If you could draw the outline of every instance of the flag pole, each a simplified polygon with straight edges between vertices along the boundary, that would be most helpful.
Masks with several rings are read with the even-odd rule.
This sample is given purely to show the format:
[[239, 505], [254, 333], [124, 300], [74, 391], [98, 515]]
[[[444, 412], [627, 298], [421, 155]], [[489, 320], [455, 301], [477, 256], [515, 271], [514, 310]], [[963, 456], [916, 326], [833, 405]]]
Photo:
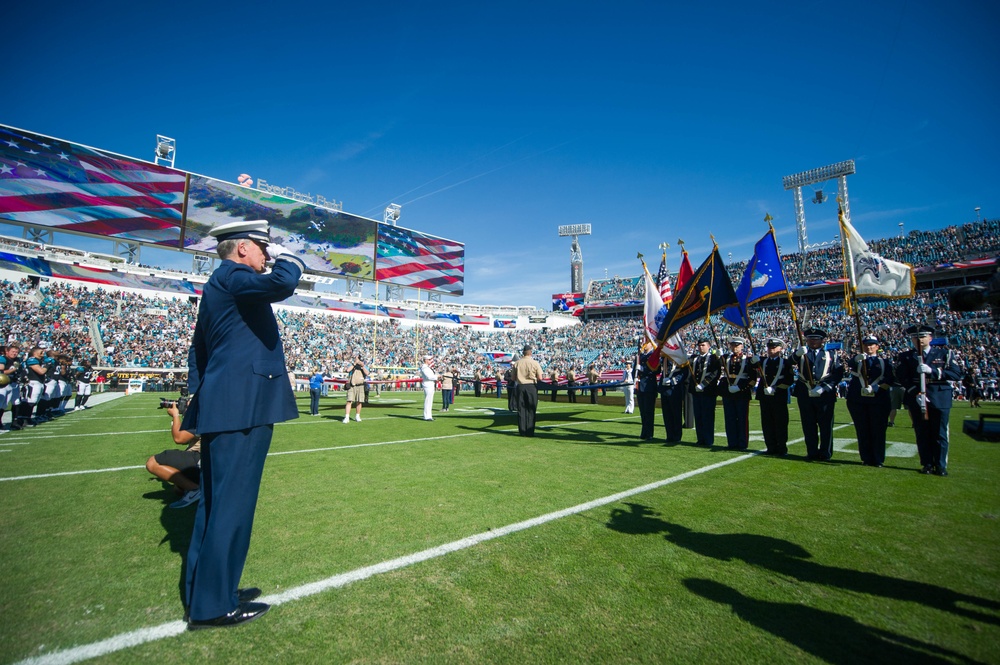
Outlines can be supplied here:
[[[719, 341], [713, 324], [710, 319], [711, 313], [711, 300], [712, 294], [711, 289], [709, 289], [708, 298], [708, 306], [706, 312], [706, 324], [708, 324], [717, 348], [723, 350]], [[717, 252], [718, 246], [713, 234], [709, 233], [713, 243], [711, 273], [710, 280], [710, 284], [714, 285], [715, 281], [714, 277], [715, 269], [715, 256]]]
[[[792, 292], [788, 285], [787, 279], [785, 279], [786, 287], [786, 296], [788, 301], [793, 322], [794, 323], [799, 346], [804, 344], [802, 329], [794, 303]], [[773, 219], [767, 212], [764, 219], [768, 224], [770, 233], [774, 242], [776, 251], [778, 247], [775, 231], [771, 223]], [[778, 250], [777, 255], [782, 271], [782, 276], [784, 279], [784, 272], [782, 258]]]

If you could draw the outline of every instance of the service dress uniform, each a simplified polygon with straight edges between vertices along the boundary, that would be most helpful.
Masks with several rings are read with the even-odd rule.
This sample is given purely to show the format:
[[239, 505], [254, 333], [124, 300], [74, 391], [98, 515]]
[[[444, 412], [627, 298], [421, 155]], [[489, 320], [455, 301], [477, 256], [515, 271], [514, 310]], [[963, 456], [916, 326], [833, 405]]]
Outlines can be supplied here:
[[744, 338], [734, 337], [729, 340], [731, 351], [722, 358], [723, 371], [719, 383], [719, 391], [722, 397], [727, 443], [727, 448], [731, 450], [746, 450], [749, 445], [749, 408], [752, 396], [752, 389], [757, 380], [757, 361], [743, 353], [745, 342]]
[[710, 352], [710, 346], [707, 338], [698, 341], [698, 351], [691, 359], [692, 369], [691, 386], [697, 445], [708, 447], [713, 446], [718, 382], [722, 369], [721, 362], [717, 356]]
[[690, 368], [688, 364], [680, 366], [664, 355], [661, 366], [661, 377], [659, 383], [659, 389], [663, 422], [666, 434], [665, 442], [669, 444], [681, 442], [683, 434], [683, 412], [690, 375]]
[[959, 381], [962, 377], [962, 371], [955, 359], [952, 350], [941, 346], [930, 346], [933, 329], [929, 326], [912, 326], [907, 331], [917, 348], [905, 351], [898, 357], [895, 369], [897, 381], [905, 388], [904, 403], [910, 413], [915, 433], [922, 473], [933, 473], [943, 476], [948, 475], [949, 429], [949, 420], [953, 391], [950, 381]]
[[[197, 510], [186, 562], [185, 596], [192, 628], [205, 627], [213, 620], [249, 620], [237, 591], [247, 556], [262, 473], [273, 432], [273, 424], [297, 418], [299, 414], [289, 380], [279, 330], [271, 305], [292, 296], [305, 267], [301, 260], [282, 248], [270, 273], [226, 257], [205, 284], [189, 355], [189, 381], [192, 397], [180, 428], [201, 434], [202, 498]], [[225, 224], [210, 232], [220, 241], [250, 239], [257, 247], [268, 242], [266, 221]], [[263, 270], [266, 254], [259, 248], [259, 266]]]
[[855, 426], [859, 452], [863, 465], [880, 467], [884, 464], [889, 413], [891, 409], [890, 388], [895, 381], [892, 363], [877, 354], [878, 338], [868, 336], [861, 341], [866, 353], [856, 355], [847, 361], [850, 379], [845, 400]]
[[823, 348], [823, 341], [827, 336], [825, 331], [810, 329], [804, 333], [810, 347], [800, 347], [795, 354], [798, 360], [798, 378], [792, 392], [798, 404], [808, 460], [828, 461], [833, 457], [833, 426], [835, 405], [837, 397], [836, 389], [844, 374], [844, 368], [832, 351]]
[[767, 341], [768, 354], [761, 360], [760, 377], [756, 392], [756, 398], [760, 407], [761, 426], [767, 455], [782, 456], [787, 454], [789, 416], [788, 401], [788, 391], [794, 381], [794, 360], [784, 353], [784, 342], [777, 338], [772, 338]]

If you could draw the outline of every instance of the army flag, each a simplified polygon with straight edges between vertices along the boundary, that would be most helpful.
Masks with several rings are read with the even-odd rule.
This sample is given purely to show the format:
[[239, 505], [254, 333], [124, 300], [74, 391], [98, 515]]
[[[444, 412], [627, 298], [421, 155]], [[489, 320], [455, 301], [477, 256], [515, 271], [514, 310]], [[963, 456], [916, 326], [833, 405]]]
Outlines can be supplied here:
[[712, 252], [683, 287], [679, 288], [660, 326], [656, 339], [660, 341], [669, 339], [683, 328], [703, 317], [707, 320], [710, 315], [738, 303], [734, 288], [718, 250], [719, 246], [715, 245]]

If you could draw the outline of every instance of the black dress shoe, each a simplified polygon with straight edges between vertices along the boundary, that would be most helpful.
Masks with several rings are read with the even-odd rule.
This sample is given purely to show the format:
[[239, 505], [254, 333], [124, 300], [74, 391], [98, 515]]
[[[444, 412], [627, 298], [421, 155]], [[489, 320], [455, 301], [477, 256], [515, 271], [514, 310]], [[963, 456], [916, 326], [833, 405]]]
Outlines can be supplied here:
[[254, 587], [247, 588], [242, 588], [238, 589], [238, 602], [243, 603], [252, 601], [260, 597], [262, 593], [261, 589]]
[[936, 469], [934, 473], [939, 476], [944, 477], [948, 476], [948, 472], [946, 470], [942, 469]]
[[920, 469], [919, 473], [927, 475], [932, 473], [933, 469], [930, 465], [925, 465]]
[[188, 630], [195, 630], [211, 628], [221, 628], [237, 626], [251, 621], [266, 613], [270, 609], [270, 605], [264, 603], [250, 602], [241, 602], [237, 608], [228, 614], [213, 619], [203, 620], [188, 620]]

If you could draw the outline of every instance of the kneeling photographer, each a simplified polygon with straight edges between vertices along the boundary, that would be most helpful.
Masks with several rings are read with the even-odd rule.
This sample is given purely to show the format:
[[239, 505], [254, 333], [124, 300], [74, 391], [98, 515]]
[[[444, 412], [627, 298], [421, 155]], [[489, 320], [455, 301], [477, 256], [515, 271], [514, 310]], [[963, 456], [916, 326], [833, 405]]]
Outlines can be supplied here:
[[199, 501], [201, 497], [200, 480], [200, 437], [195, 433], [181, 428], [181, 417], [186, 410], [189, 399], [183, 396], [177, 401], [161, 400], [159, 408], [165, 409], [171, 419], [171, 433], [174, 443], [181, 446], [188, 446], [184, 450], [174, 449], [165, 450], [147, 459], [146, 467], [149, 472], [161, 480], [174, 485], [181, 498], [170, 504], [169, 508], [183, 508]]

